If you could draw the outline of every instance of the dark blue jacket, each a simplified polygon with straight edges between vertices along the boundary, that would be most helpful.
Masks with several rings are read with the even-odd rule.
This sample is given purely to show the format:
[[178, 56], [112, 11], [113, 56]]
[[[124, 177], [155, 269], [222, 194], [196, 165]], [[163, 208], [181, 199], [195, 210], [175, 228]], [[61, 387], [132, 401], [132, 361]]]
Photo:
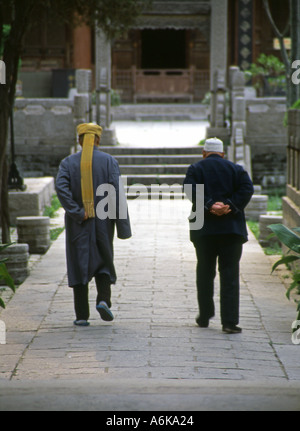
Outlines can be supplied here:
[[[200, 237], [206, 235], [233, 234], [240, 235], [245, 243], [248, 238], [244, 209], [249, 202], [254, 192], [253, 184], [248, 174], [243, 167], [225, 159], [217, 154], [211, 154], [206, 158], [190, 166], [187, 172], [184, 184], [191, 184], [193, 187], [193, 207], [192, 209], [195, 213], [195, 194], [196, 184], [204, 184], [204, 224], [202, 228], [198, 230], [191, 230], [190, 235], [191, 241], [195, 242]], [[209, 212], [210, 207], [216, 202], [222, 202], [230, 206], [231, 211], [228, 215], [218, 216], [214, 215]]]

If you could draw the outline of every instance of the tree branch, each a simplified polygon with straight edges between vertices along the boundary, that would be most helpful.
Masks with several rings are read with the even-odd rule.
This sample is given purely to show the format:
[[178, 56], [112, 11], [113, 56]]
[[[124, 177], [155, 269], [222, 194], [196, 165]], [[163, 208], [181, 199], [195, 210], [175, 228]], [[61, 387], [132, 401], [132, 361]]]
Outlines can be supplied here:
[[281, 32], [280, 32], [274, 20], [270, 9], [269, 0], [263, 0], [264, 7], [266, 11], [267, 15], [277, 37], [278, 37], [280, 45], [283, 61], [285, 65], [287, 71], [287, 75], [289, 78], [290, 74], [290, 63], [286, 48], [285, 49], [284, 41], [284, 37], [287, 33], [290, 27], [291, 23], [291, 18], [289, 18], [287, 25], [282, 34]]

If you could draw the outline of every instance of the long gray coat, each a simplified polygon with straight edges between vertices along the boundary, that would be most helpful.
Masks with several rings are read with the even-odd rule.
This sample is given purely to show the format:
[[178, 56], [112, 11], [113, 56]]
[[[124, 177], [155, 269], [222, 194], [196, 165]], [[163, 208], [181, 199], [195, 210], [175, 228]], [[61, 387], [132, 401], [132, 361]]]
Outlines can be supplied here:
[[[57, 195], [65, 211], [66, 243], [66, 255], [69, 287], [73, 287], [79, 284], [87, 284], [93, 276], [104, 272], [109, 275], [112, 283], [116, 283], [116, 274], [113, 259], [113, 247], [114, 229], [116, 225], [118, 238], [125, 239], [131, 237], [131, 230], [125, 195], [123, 187], [119, 187], [120, 172], [118, 162], [111, 156], [95, 147], [93, 153], [93, 180], [95, 209], [96, 217], [83, 221], [85, 212], [83, 206], [81, 191], [81, 181], [80, 168], [81, 152], [66, 157], [60, 164], [56, 180], [56, 189]], [[108, 198], [107, 188], [116, 192], [110, 194], [110, 202]], [[121, 214], [119, 210], [121, 205]]]

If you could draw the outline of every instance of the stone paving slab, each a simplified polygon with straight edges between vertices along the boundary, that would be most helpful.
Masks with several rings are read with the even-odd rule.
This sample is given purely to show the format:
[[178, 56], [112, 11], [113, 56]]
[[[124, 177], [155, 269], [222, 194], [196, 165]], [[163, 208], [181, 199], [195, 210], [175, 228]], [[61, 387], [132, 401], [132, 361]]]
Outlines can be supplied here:
[[[94, 282], [90, 283], [91, 326], [85, 329], [73, 326], [74, 317], [72, 291], [67, 287], [64, 238], [63, 232], [49, 250], [34, 266], [28, 279], [23, 283], [0, 316], [7, 326], [7, 344], [0, 346], [0, 410], [30, 409], [28, 398], [24, 397], [27, 388], [36, 409], [75, 409], [81, 394], [86, 394], [86, 380], [91, 382], [89, 395], [83, 405], [86, 409], [95, 408], [98, 399], [98, 410], [112, 410], [175, 409], [180, 407], [184, 410], [221, 409], [280, 409], [279, 387], [281, 392], [282, 408], [289, 410], [300, 409], [300, 385], [299, 346], [291, 342], [291, 325], [296, 316], [295, 304], [285, 299], [285, 288], [276, 274], [271, 275], [271, 263], [251, 233], [249, 242], [245, 244], [241, 267], [241, 299], [240, 324], [243, 328], [242, 334], [230, 335], [222, 333], [219, 315], [218, 278], [215, 289], [216, 315], [207, 329], [198, 328], [195, 323], [197, 312], [195, 277], [196, 258], [189, 236], [187, 219], [191, 204], [186, 200], [148, 201], [137, 199], [128, 202], [133, 232], [131, 240], [115, 240], [115, 261], [118, 279], [112, 295], [114, 322], [102, 322], [95, 308], [96, 291]], [[160, 389], [165, 386], [171, 387], [170, 392]], [[68, 392], [70, 398], [62, 396]]]

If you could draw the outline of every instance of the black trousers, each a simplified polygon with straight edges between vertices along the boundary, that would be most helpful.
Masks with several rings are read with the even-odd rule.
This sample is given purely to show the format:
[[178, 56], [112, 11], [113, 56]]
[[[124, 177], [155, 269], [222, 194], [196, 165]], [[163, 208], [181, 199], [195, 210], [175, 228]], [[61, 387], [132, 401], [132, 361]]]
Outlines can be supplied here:
[[241, 236], [228, 234], [229, 235], [209, 235], [198, 238], [194, 244], [197, 256], [197, 268], [196, 277], [198, 301], [200, 316], [203, 320], [209, 319], [215, 315], [214, 297], [214, 281], [216, 274], [216, 265], [218, 260], [218, 268], [220, 276], [220, 312], [222, 325], [227, 324], [231, 324], [235, 325], [239, 323], [239, 264], [242, 253], [242, 240]]
[[[73, 287], [74, 301], [74, 305], [76, 320], [88, 320], [90, 315], [89, 302], [89, 291], [88, 284], [85, 285], [81, 284]], [[100, 303], [98, 302], [105, 301], [110, 309], [111, 305], [111, 284], [110, 277], [106, 274], [101, 274], [96, 276], [95, 275], [95, 279], [97, 290], [97, 294], [96, 305]]]

